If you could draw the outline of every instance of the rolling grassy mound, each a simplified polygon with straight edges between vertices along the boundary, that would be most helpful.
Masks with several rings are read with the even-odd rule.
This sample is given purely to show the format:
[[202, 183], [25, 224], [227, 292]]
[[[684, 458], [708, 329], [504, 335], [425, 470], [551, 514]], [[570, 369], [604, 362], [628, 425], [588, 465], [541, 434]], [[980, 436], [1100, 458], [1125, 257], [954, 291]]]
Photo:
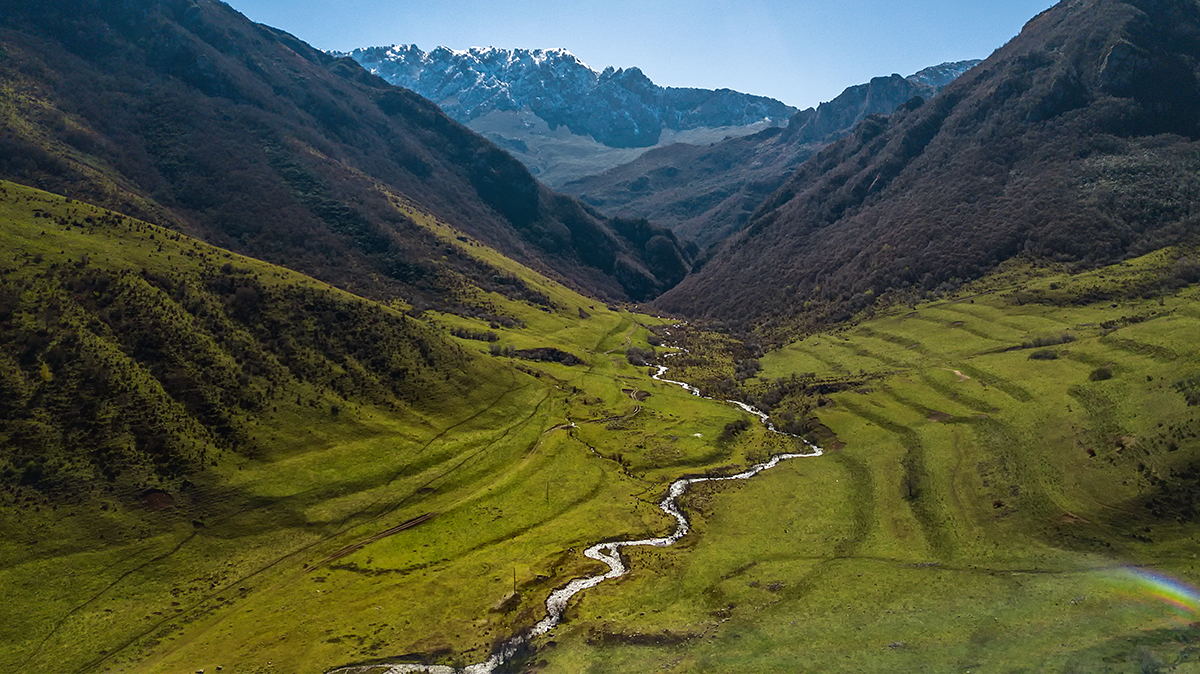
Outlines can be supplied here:
[[6, 182], [0, 189], [4, 207], [3, 285], [0, 289], [0, 344], [4, 345], [0, 384], [4, 392], [5, 444], [13, 449], [0, 472], [20, 485], [42, 493], [67, 494], [98, 479], [114, 484], [176, 479], [200, 469], [223, 453], [253, 458], [262, 451], [253, 425], [294, 408], [336, 419], [345, 405], [364, 404], [385, 408], [433, 409], [489, 374], [444, 336], [397, 310], [364, 301], [291, 272], [213, 248], [161, 228]]

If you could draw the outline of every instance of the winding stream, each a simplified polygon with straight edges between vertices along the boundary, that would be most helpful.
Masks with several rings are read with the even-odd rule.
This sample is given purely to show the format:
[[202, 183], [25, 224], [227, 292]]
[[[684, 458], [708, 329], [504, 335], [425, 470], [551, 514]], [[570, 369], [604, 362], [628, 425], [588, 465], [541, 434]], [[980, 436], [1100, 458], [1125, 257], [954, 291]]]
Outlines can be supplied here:
[[[658, 504], [661, 510], [676, 520], [677, 526], [671, 535], [664, 537], [601, 543], [588, 548], [584, 553], [586, 557], [602, 562], [610, 568], [607, 573], [573, 580], [564, 587], [553, 592], [546, 601], [546, 616], [528, 631], [509, 640], [486, 661], [458, 669], [446, 666], [411, 664], [354, 666], [332, 670], [327, 674], [357, 674], [371, 672], [378, 674], [489, 674], [515, 654], [519, 648], [537, 637], [548, 633], [560, 623], [568, 602], [574, 595], [598, 585], [607, 580], [625, 575], [629, 571], [620, 555], [621, 548], [641, 546], [664, 547], [670, 546], [688, 534], [690, 530], [689, 522], [677, 505], [678, 498], [694, 483], [746, 480], [789, 459], [819, 457], [824, 451], [800, 437], [780, 431], [769, 422], [768, 415], [742, 401], [726, 400], [730, 403], [759, 418], [770, 431], [798, 439], [812, 451], [805, 453], [786, 453], [777, 455], [742, 472], [731, 476], [691, 478], [680, 479], [671, 484], [667, 497]], [[703, 397], [699, 389], [686, 383], [662, 378], [668, 370], [667, 366], [659, 365], [653, 379], [669, 384], [680, 386], [694, 395]], [[676, 355], [685, 351], [679, 350], [664, 356]]]

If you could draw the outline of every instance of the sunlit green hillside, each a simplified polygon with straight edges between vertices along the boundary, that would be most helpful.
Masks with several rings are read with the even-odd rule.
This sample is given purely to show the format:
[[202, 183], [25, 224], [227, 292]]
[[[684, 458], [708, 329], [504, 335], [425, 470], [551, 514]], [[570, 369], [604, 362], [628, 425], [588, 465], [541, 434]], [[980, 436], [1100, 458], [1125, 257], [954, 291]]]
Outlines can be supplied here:
[[0, 406], [0, 584], [9, 599], [0, 611], [0, 671], [48, 672], [321, 671], [352, 663], [396, 658], [468, 663], [483, 659], [495, 643], [539, 620], [548, 591], [598, 566], [577, 553], [596, 540], [665, 531], [669, 521], [653, 506], [668, 482], [681, 474], [736, 463], [765, 450], [753, 442], [713, 442], [725, 426], [746, 414], [653, 381], [624, 356], [628, 346], [646, 347], [650, 317], [638, 317], [568, 291], [397, 199], [394, 203], [457, 255], [469, 255], [499, 269], [496, 284], [521, 284], [525, 292], [498, 294], [454, 278], [462, 313], [410, 315], [399, 297], [390, 307], [366, 301], [286, 270], [222, 251], [170, 231], [10, 183], [0, 184]]

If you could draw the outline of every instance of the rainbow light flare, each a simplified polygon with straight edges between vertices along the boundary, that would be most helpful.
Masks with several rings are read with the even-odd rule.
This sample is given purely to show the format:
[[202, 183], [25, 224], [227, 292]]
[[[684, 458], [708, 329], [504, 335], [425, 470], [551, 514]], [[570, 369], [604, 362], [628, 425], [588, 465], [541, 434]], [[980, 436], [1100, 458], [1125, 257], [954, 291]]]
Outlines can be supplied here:
[[1181, 617], [1191, 620], [1200, 620], [1200, 592], [1195, 587], [1174, 578], [1142, 568], [1127, 567], [1119, 572], [1115, 580], [1122, 593], [1129, 595], [1134, 599], [1156, 601], [1167, 605]]

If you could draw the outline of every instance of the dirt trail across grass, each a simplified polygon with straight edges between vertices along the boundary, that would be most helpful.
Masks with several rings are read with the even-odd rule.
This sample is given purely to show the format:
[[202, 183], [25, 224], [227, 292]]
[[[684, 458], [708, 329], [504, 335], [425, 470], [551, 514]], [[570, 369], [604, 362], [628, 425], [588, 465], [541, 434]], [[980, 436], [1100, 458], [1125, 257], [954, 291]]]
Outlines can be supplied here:
[[361, 541], [349, 545], [341, 549], [312, 565], [309, 569], [311, 571], [326, 564], [340, 559], [361, 549], [369, 544], [417, 526], [435, 517], [438, 513], [426, 513]]

